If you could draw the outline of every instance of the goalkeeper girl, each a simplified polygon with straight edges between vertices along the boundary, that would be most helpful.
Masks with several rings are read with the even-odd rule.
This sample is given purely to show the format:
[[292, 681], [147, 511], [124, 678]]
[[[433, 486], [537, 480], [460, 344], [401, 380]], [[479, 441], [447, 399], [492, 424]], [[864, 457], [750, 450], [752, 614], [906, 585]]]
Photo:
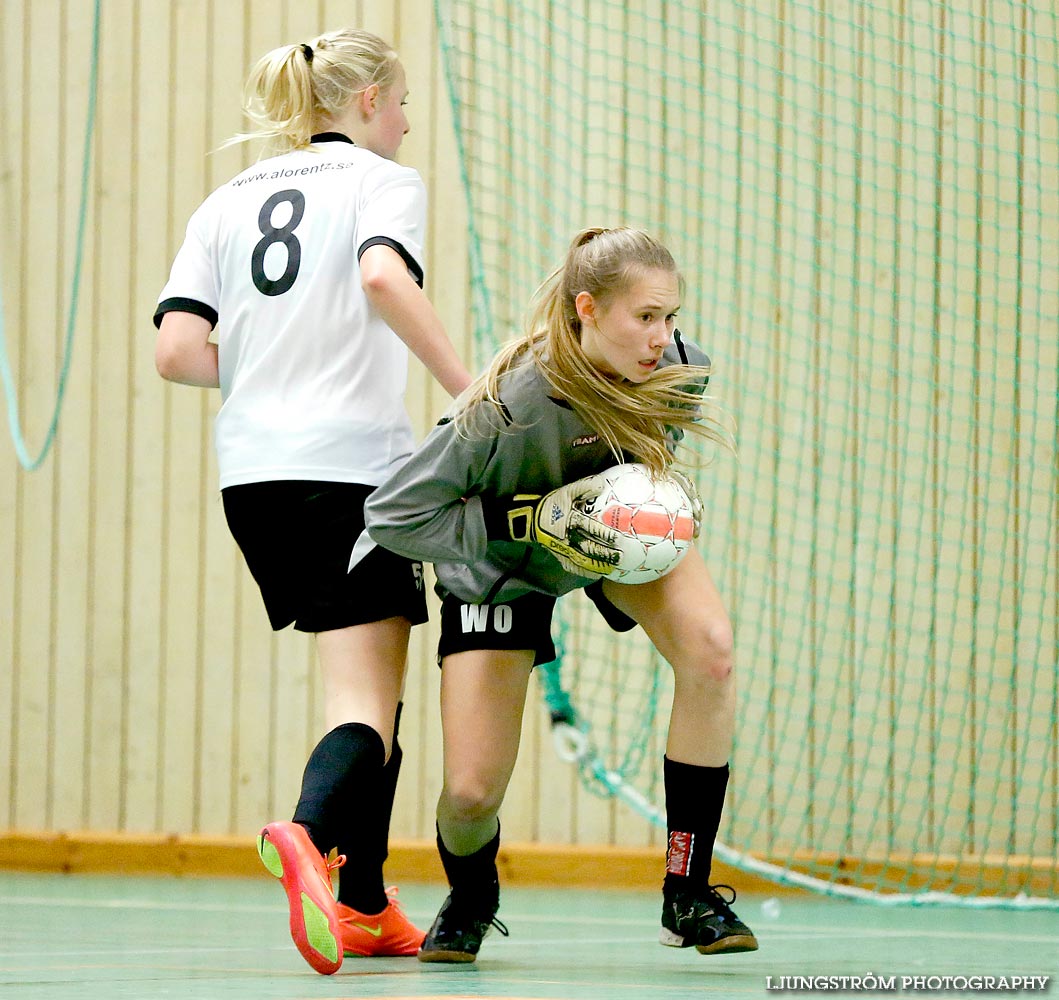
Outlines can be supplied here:
[[606, 580], [606, 531], [590, 542], [567, 530], [574, 498], [598, 490], [598, 473], [622, 460], [643, 462], [657, 474], [670, 469], [674, 447], [689, 429], [726, 443], [725, 425], [705, 413], [701, 395], [709, 374], [709, 359], [674, 328], [683, 282], [669, 250], [640, 230], [586, 229], [575, 238], [563, 263], [539, 288], [528, 334], [504, 347], [402, 468], [375, 492], [366, 505], [367, 531], [353, 551], [353, 564], [376, 542], [406, 556], [434, 562], [442, 608], [439, 646], [445, 779], [437, 808], [438, 846], [451, 890], [418, 952], [422, 962], [472, 962], [489, 927], [508, 933], [496, 916], [500, 899], [496, 860], [500, 837], [498, 815], [516, 759], [531, 668], [555, 658], [549, 625], [557, 596], [584, 587], [610, 626], [620, 632], [640, 625], [674, 670], [675, 686], [664, 765], [668, 831], [661, 943], [711, 953], [755, 950], [758, 942], [730, 907], [735, 895], [710, 884], [711, 855], [723, 808], [734, 725], [735, 691], [732, 630], [719, 593], [700, 554], [693, 547], [669, 574], [653, 582], [627, 586]]
[[[272, 139], [281, 152], [250, 167], [212, 193], [193, 215], [156, 310], [158, 370], [168, 380], [222, 390], [215, 435], [224, 514], [263, 596], [271, 626], [315, 633], [323, 679], [326, 732], [307, 762], [293, 822], [269, 822], [257, 840], [262, 860], [288, 893], [291, 935], [304, 958], [322, 974], [337, 971], [345, 954], [415, 955], [423, 937], [384, 889], [382, 868], [401, 753], [396, 735], [410, 627], [426, 618], [421, 565], [379, 548], [354, 574], [347, 574], [348, 552], [363, 529], [363, 500], [413, 448], [412, 430], [403, 402], [410, 348], [453, 396], [471, 380], [422, 290], [426, 192], [418, 172], [393, 162], [408, 127], [405, 72], [392, 47], [368, 32], [348, 28], [275, 49], [260, 59], [247, 80], [247, 111], [261, 136]], [[340, 855], [347, 859], [335, 901], [330, 878]]]

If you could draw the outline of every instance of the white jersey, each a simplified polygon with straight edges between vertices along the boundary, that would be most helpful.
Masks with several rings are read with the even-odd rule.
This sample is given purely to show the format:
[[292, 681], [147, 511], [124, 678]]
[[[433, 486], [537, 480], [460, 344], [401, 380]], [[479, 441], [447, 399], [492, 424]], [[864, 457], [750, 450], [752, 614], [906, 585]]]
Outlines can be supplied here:
[[407, 381], [408, 349], [371, 306], [361, 287], [359, 258], [367, 247], [381, 243], [398, 251], [421, 286], [426, 213], [425, 188], [417, 172], [358, 147], [336, 132], [314, 137], [313, 146], [258, 162], [212, 193], [192, 216], [155, 314], [156, 326], [166, 312], [177, 310], [198, 314], [216, 325], [222, 405], [214, 425], [221, 486], [285, 479], [380, 484], [394, 465], [411, 453], [413, 436], [403, 399]]

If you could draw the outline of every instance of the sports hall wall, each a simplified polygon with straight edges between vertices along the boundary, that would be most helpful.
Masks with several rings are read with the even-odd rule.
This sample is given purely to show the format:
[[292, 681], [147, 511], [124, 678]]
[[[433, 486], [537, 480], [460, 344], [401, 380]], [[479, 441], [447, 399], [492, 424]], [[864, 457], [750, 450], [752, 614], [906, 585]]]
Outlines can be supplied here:
[[[366, 26], [394, 42], [408, 70], [411, 125], [399, 158], [421, 171], [431, 196], [426, 287], [465, 359], [476, 360], [464, 193], [432, 1], [105, 0], [101, 27], [98, 94], [82, 255], [78, 231], [94, 5], [90, 0], [5, 0], [0, 12], [4, 58], [0, 99], [0, 202], [9, 232], [0, 247], [4, 329], [21, 423], [32, 454], [45, 442], [62, 364], [75, 275], [80, 279], [70, 367], [54, 446], [36, 471], [23, 471], [8, 438], [0, 443], [0, 830], [248, 837], [263, 821], [290, 814], [306, 754], [321, 733], [320, 692], [311, 640], [290, 631], [273, 635], [222, 516], [211, 438], [217, 394], [163, 383], [154, 372], [152, 311], [191, 210], [253, 155], [248, 149], [217, 149], [240, 125], [239, 94], [247, 69], [264, 50], [348, 22]], [[881, 781], [926, 791], [930, 812], [952, 811], [938, 850], [956, 850], [967, 825], [1019, 812], [1031, 752], [1034, 832], [977, 845], [982, 852], [1039, 856], [1054, 890], [1059, 778], [1055, 679], [1057, 598], [1054, 445], [1016, 461], [984, 433], [960, 444], [950, 472], [931, 466], [917, 491], [950, 498], [968, 468], [980, 469], [983, 501], [966, 537], [986, 538], [995, 520], [1017, 525], [1001, 549], [930, 530], [943, 512], [928, 509], [904, 477], [924, 436], [913, 433], [907, 454], [857, 455], [924, 529], [916, 544], [933, 547], [941, 574], [957, 581], [929, 614], [957, 624], [922, 662], [915, 657], [921, 614], [898, 620], [895, 662], [881, 664], [876, 696], [810, 699], [843, 670], [860, 685], [857, 632], [830, 628], [844, 610], [812, 572], [807, 537], [823, 537], [847, 439], [831, 430], [834, 456], [797, 446], [823, 381], [797, 365], [777, 376], [756, 367], [749, 340], [732, 345], [744, 429], [773, 428], [742, 452], [779, 471], [743, 509], [713, 514], [726, 558], [714, 569], [726, 592], [738, 593], [744, 643], [760, 655], [743, 659], [745, 768], [734, 796], [734, 843], [767, 848], [813, 818], [820, 782], [789, 756], [792, 744], [814, 747], [827, 714], [843, 732], [822, 746], [845, 788], [859, 787], [850, 752], [873, 726], [864, 711], [888, 698], [895, 764]], [[723, 289], [742, 288], [746, 323], [771, 331], [773, 302], [765, 291], [773, 250], [795, 247], [783, 266], [796, 271], [809, 258], [808, 233], [769, 185], [795, 162], [805, 174], [815, 165], [796, 113], [779, 129], [769, 109], [792, 100], [784, 73], [764, 59], [747, 91], [757, 99], [731, 133], [747, 149], [746, 204], [761, 212], [740, 222], [744, 253], [702, 263], [718, 327], [728, 320]], [[632, 809], [589, 793], [552, 750], [546, 714], [532, 688], [521, 757], [502, 815], [508, 842], [657, 847], [658, 831]], [[415, 631], [401, 737], [406, 756], [392, 826], [394, 838], [430, 841], [440, 776], [435, 624]], [[951, 305], [929, 297], [939, 287], [966, 313], [977, 274], [1008, 304], [1019, 248], [998, 236], [979, 268], [957, 273], [944, 256], [962, 238], [974, 243], [975, 218], [940, 207], [941, 229], [914, 223], [906, 254], [938, 263], [909, 281], [907, 325]], [[494, 190], [479, 200], [478, 232], [510, 294], [496, 295], [503, 328], [515, 324], [546, 233], [598, 222], [552, 204], [560, 218], [516, 225]], [[476, 178], [499, 176], [506, 198], [532, 194], [540, 122], [508, 124], [491, 106], [522, 107], [498, 85], [479, 95]], [[1055, 406], [1057, 250], [1054, 228], [1036, 234], [1025, 273], [1038, 275], [1034, 315], [1053, 335], [1036, 335], [1041, 407]], [[908, 735], [900, 696], [922, 673], [931, 715], [955, 733], [978, 712], [997, 724], [937, 774], [922, 769], [949, 751], [917, 752], [935, 733]], [[852, 792], [836, 795], [860, 846], [884, 839], [899, 853], [918, 849], [921, 825], [894, 808], [867, 815]], [[1034, 68], [1050, 81], [1038, 175], [1026, 174], [1037, 218], [1057, 218], [1054, 59]], [[907, 172], [917, 206], [971, 189], [924, 154]], [[1009, 405], [1014, 363], [1003, 335], [980, 355], [997, 363], [994, 410], [1017, 425], [1042, 419]], [[791, 614], [773, 582], [776, 552], [787, 554], [820, 616]], [[413, 362], [408, 404], [421, 434], [436, 420], [447, 400]], [[1000, 635], [957, 689], [931, 683], [981, 632]], [[603, 141], [593, 143], [584, 191], [626, 197]], [[807, 523], [782, 504], [810, 467], [820, 486], [817, 512]], [[698, 198], [711, 163], [692, 148], [699, 170], [669, 194]], [[894, 604], [915, 590], [905, 561], [875, 563], [895, 572]], [[812, 34], [791, 31], [792, 67], [815, 58]], [[971, 773], [997, 774], [1000, 793], [970, 801]], [[795, 627], [811, 631], [806, 662], [787, 662]], [[571, 663], [599, 654], [587, 630], [571, 647]], [[620, 63], [607, 49], [584, 74], [602, 79]], [[557, 100], [580, 93], [557, 57]], [[951, 346], [962, 372], [978, 357], [971, 341]], [[482, 63], [490, 34], [483, 30], [461, 58]], [[764, 351], [779, 359], [789, 331], [778, 324]], [[632, 165], [649, 165], [652, 148], [631, 138]], [[718, 182], [708, 181], [726, 219], [737, 210]], [[853, 589], [872, 587], [873, 566], [859, 566]], [[949, 404], [967, 418], [973, 394], [960, 391]], [[910, 404], [913, 417], [931, 409], [922, 385]], [[788, 808], [790, 788], [806, 792], [807, 810]], [[1033, 687], [1013, 669], [1023, 659], [1035, 666]], [[732, 73], [724, 115], [739, 106]], [[839, 366], [843, 343], [819, 355]], [[996, 324], [1003, 334], [1014, 313], [1005, 305]], [[522, 131], [532, 136], [523, 157], [513, 138]], [[638, 48], [610, 34], [609, 48]], [[775, 288], [795, 287], [778, 268]]]

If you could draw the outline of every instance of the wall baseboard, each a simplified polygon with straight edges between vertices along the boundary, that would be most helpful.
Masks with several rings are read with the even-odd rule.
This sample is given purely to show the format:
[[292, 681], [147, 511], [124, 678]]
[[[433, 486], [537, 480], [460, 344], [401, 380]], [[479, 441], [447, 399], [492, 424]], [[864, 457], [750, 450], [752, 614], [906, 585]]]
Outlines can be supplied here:
[[[84, 831], [40, 831], [0, 830], [0, 869], [31, 872], [132, 874], [149, 875], [267, 877], [255, 851], [253, 838]], [[510, 843], [502, 845], [498, 860], [501, 882], [506, 885], [543, 886], [567, 885], [582, 888], [660, 889], [665, 869], [662, 849]], [[444, 875], [433, 840], [392, 840], [386, 865], [386, 881], [444, 883]], [[745, 892], [791, 892], [763, 879], [714, 862], [714, 881], [731, 884]]]
[[[147, 875], [267, 877], [256, 853], [253, 837], [140, 834], [117, 832], [0, 830], [0, 870], [67, 873], [98, 873]], [[502, 883], [506, 885], [659, 890], [665, 869], [662, 848], [503, 843], [497, 860]], [[1059, 889], [1059, 860], [1038, 858], [978, 858], [975, 891], [979, 894], [1012, 895], [1019, 891], [1031, 896], [1054, 897]], [[883, 875], [888, 882], [902, 882], [907, 893], [926, 888], [940, 874], [953, 874], [962, 864], [956, 859], [912, 856], [885, 860], [830, 858], [829, 865], [851, 875], [839, 883]], [[445, 883], [434, 840], [396, 840], [391, 842], [385, 875], [388, 882]], [[740, 892], [774, 895], [802, 894], [807, 890], [778, 884], [715, 860], [711, 881], [735, 886]], [[828, 860], [816, 855], [812, 860], [819, 864]]]

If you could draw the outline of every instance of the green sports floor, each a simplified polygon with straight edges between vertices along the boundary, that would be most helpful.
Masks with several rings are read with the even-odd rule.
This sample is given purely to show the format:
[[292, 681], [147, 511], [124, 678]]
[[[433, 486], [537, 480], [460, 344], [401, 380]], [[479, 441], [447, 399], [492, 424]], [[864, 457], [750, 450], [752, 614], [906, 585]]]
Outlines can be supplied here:
[[[424, 965], [413, 959], [347, 959], [337, 975], [322, 978], [305, 965], [288, 938], [284, 893], [273, 880], [0, 873], [0, 997], [27, 1000], [117, 998], [358, 998], [478, 998], [533, 998], [537, 1000], [703, 1000], [822, 993], [982, 995], [983, 988], [925, 990], [902, 984], [902, 977], [956, 977], [949, 984], [959, 986], [963, 977], [1050, 977], [1046, 988], [1018, 991], [1059, 997], [1059, 912], [946, 908], [895, 908], [805, 896], [766, 897], [741, 895], [735, 909], [757, 933], [762, 948], [756, 953], [709, 958], [657, 945], [658, 899], [654, 893], [513, 888], [505, 890], [500, 914], [512, 936], [490, 935], [475, 966]], [[421, 926], [429, 923], [444, 894], [441, 886], [404, 884], [399, 895], [404, 908]], [[871, 974], [884, 979], [877, 990], [853, 989], [850, 978]]]

